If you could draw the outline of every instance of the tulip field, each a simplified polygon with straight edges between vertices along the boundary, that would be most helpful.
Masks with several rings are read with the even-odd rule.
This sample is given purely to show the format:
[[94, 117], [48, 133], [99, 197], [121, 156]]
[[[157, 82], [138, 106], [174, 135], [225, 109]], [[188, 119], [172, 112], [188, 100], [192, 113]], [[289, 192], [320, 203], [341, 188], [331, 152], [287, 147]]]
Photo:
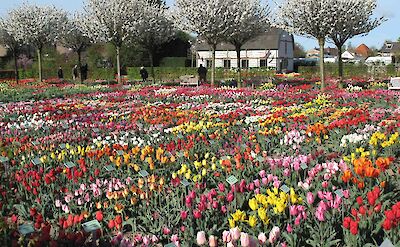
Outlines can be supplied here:
[[103, 92], [75, 93], [62, 98], [40, 99], [2, 103], [0, 109], [0, 246], [7, 246], [221, 246], [325, 246], [400, 246], [400, 92], [379, 89], [350, 91], [345, 89], [328, 88], [324, 92], [312, 85], [276, 87], [267, 90], [200, 87], [166, 87], [158, 86], [113, 88]]

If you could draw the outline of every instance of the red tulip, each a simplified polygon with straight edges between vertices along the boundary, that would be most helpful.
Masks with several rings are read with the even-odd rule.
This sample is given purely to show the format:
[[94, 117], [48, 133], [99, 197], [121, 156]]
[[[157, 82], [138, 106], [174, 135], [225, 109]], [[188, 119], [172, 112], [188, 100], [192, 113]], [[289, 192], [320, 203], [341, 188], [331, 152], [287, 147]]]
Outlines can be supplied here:
[[115, 224], [114, 220], [110, 220], [108, 224], [108, 228], [111, 229], [115, 227]]
[[103, 215], [102, 211], [97, 211], [96, 214], [96, 218], [100, 223], [103, 219]]

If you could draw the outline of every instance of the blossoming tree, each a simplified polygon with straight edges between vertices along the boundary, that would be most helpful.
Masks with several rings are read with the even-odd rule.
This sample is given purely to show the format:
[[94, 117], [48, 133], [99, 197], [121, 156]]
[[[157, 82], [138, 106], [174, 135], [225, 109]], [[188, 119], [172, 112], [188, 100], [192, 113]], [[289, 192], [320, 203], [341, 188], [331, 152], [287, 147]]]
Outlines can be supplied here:
[[212, 67], [211, 84], [214, 85], [215, 79], [215, 53], [217, 44], [225, 40], [229, 32], [232, 17], [229, 9], [230, 1], [220, 0], [176, 0], [175, 5], [174, 16], [178, 27], [185, 31], [196, 34], [201, 39], [207, 42], [211, 48], [212, 54]]
[[90, 31], [90, 38], [97, 41], [105, 42], [109, 42], [113, 44], [116, 50], [117, 60], [117, 66], [118, 82], [121, 83], [120, 50], [123, 44], [131, 41], [132, 37], [136, 30], [136, 25], [142, 21], [142, 16], [138, 6], [140, 3], [139, 1], [121, 0], [87, 0], [85, 6], [85, 10], [88, 17], [87, 27]]
[[91, 40], [89, 37], [89, 33], [86, 25], [85, 25], [88, 18], [77, 13], [67, 19], [68, 20], [63, 27], [61, 36], [60, 43], [67, 48], [68, 48], [77, 53], [78, 57], [78, 67], [80, 70], [80, 80], [82, 80], [81, 61], [81, 54], [87, 49], [91, 42]]
[[320, 66], [321, 88], [325, 89], [324, 56], [324, 47], [326, 39], [333, 31], [337, 22], [337, 0], [284, 0], [278, 7], [276, 15], [276, 25], [293, 33], [317, 39], [319, 44], [320, 49], [319, 62]]
[[241, 85], [241, 61], [240, 52], [243, 45], [248, 41], [268, 29], [270, 25], [269, 16], [269, 11], [268, 6], [263, 6], [259, 0], [240, 0], [238, 1], [232, 1], [229, 7], [229, 10], [233, 18], [231, 19], [230, 28], [228, 35], [227, 40], [235, 46], [237, 57], [238, 81], [239, 88]]
[[22, 43], [18, 40], [17, 40], [10, 29], [11, 26], [12, 28], [12, 23], [9, 22], [9, 19], [0, 19], [0, 43], [12, 52], [14, 61], [14, 67], [15, 79], [17, 83], [19, 78], [18, 75], [18, 68], [17, 59], [21, 44]]
[[339, 78], [343, 78], [343, 73], [342, 50], [344, 44], [350, 39], [358, 35], [365, 35], [378, 26], [384, 21], [384, 17], [377, 18], [373, 18], [373, 13], [377, 6], [376, 0], [337, 0], [336, 3], [336, 18], [335, 16], [336, 22], [333, 30], [328, 37], [334, 42], [338, 49]]
[[134, 41], [138, 44], [148, 52], [151, 68], [151, 72], [153, 80], [155, 80], [154, 67], [154, 63], [153, 59], [156, 51], [162, 44], [171, 40], [175, 35], [175, 29], [173, 23], [170, 18], [167, 17], [169, 13], [165, 5], [160, 3], [156, 1], [141, 1], [141, 4], [138, 6], [143, 18], [141, 22], [137, 26], [134, 37]]
[[66, 19], [66, 14], [64, 11], [60, 10], [53, 6], [41, 6], [25, 3], [9, 12], [9, 32], [16, 40], [20, 40], [25, 44], [34, 46], [37, 50], [39, 73], [39, 80], [42, 81], [42, 52], [45, 45], [49, 44], [53, 44], [57, 41], [62, 25]]

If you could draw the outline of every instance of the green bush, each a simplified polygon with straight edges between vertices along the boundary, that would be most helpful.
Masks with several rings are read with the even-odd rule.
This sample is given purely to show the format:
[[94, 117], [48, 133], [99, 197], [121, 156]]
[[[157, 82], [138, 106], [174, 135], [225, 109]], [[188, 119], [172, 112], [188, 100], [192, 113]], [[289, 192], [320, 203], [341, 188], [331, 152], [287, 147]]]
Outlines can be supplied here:
[[164, 57], [160, 62], [160, 67], [185, 67], [186, 59], [185, 57]]
[[[197, 68], [187, 67], [154, 67], [156, 81], [175, 80], [184, 75], [193, 75], [197, 76]], [[276, 72], [271, 70], [260, 68], [253, 68], [242, 71], [242, 78], [249, 80], [256, 78], [264, 78], [273, 76]], [[227, 80], [238, 77], [236, 70], [232, 69], [216, 68], [216, 80]], [[140, 80], [141, 78], [139, 71], [140, 71], [140, 67], [127, 67], [128, 78], [131, 80]], [[211, 71], [212, 70], [208, 69], [207, 78], [209, 81], [211, 78]], [[151, 76], [151, 68], [146, 67], [150, 78]]]
[[[381, 67], [376, 67], [368, 66], [364, 64], [349, 64], [345, 63], [343, 68], [344, 73], [344, 77], [350, 78], [353, 77], [365, 77], [384, 78], [396, 76], [396, 69], [394, 65], [390, 65]], [[299, 66], [299, 73], [307, 78], [319, 77], [319, 66]], [[338, 77], [338, 64], [325, 64], [325, 70], [326, 76], [331, 77]]]

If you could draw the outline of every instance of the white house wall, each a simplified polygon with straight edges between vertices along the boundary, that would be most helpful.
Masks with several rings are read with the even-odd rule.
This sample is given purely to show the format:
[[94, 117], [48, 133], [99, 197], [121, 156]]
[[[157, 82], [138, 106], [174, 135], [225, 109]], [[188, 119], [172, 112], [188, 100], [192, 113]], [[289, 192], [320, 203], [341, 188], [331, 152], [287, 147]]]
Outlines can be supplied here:
[[[249, 67], [253, 68], [260, 67], [260, 60], [264, 60], [268, 56], [268, 63], [267, 67], [272, 67], [276, 68], [276, 60], [278, 56], [278, 50], [242, 50], [241, 53], [241, 60], [249, 60]], [[216, 51], [216, 67], [224, 67], [224, 60], [230, 60], [232, 69], [237, 67], [237, 57], [235, 51]], [[206, 66], [206, 60], [212, 60], [212, 52], [208, 51], [198, 51], [198, 65], [203, 64], [201, 65]]]

